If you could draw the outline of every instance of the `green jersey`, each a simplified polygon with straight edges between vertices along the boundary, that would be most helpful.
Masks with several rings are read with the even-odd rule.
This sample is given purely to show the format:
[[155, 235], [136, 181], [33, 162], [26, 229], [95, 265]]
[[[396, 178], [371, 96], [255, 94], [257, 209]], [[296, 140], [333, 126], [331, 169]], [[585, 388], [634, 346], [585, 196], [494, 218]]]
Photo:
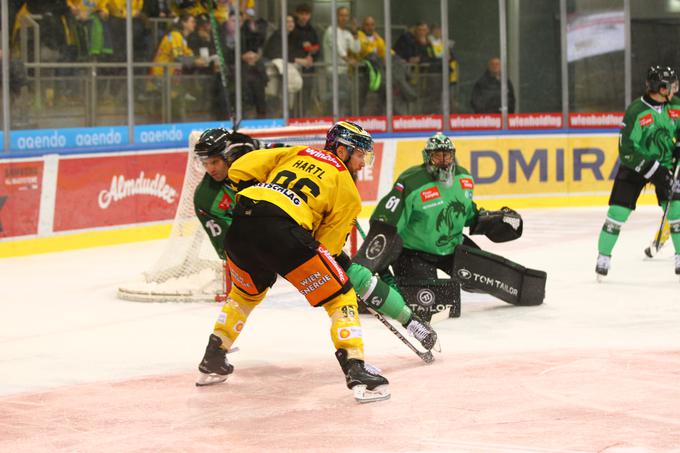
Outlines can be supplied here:
[[448, 186], [442, 182], [434, 180], [423, 165], [408, 168], [400, 175], [389, 193], [380, 200], [370, 220], [379, 220], [395, 226], [403, 242], [404, 248], [441, 256], [452, 254], [456, 246], [463, 242], [463, 228], [472, 224], [477, 220], [478, 210], [473, 200], [474, 180], [466, 169], [456, 165], [452, 185]]
[[214, 180], [208, 173], [206, 173], [194, 192], [194, 210], [202, 226], [208, 235], [212, 244], [220, 258], [226, 259], [226, 255], [224, 249], [224, 242], [227, 232], [231, 225], [233, 218], [233, 206], [235, 202], [235, 192], [228, 184], [228, 179], [220, 182]]
[[654, 105], [649, 97], [645, 96], [632, 102], [625, 111], [619, 142], [619, 155], [622, 164], [644, 175], [649, 170], [653, 167], [655, 160], [668, 169], [672, 168], [673, 152], [676, 134], [680, 119], [680, 105], [674, 102], [677, 98], [668, 103]]

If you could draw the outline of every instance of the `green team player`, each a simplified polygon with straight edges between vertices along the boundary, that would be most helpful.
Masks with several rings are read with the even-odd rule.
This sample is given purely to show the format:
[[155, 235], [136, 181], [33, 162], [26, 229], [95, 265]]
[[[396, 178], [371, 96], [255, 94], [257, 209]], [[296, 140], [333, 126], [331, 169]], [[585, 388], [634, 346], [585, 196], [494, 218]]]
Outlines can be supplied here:
[[675, 250], [675, 273], [680, 275], [680, 195], [674, 185], [673, 171], [677, 160], [676, 142], [677, 134], [680, 129], [680, 105], [673, 95], [678, 79], [676, 72], [672, 68], [656, 65], [649, 68], [646, 79], [646, 93], [631, 103], [625, 111], [619, 142], [619, 153], [620, 163], [611, 192], [606, 220], [599, 236], [596, 270], [598, 282], [609, 273], [612, 253], [622, 227], [636, 207], [636, 203], [644, 186], [651, 182], [654, 186], [659, 205], [665, 210], [670, 199], [667, 216], [670, 225], [671, 237]]
[[[231, 225], [236, 192], [233, 185], [227, 177], [227, 173], [232, 163], [246, 153], [265, 146], [246, 134], [231, 132], [221, 128], [205, 130], [194, 147], [194, 152], [200, 159], [206, 171], [194, 194], [194, 207], [196, 214], [218, 255], [225, 261], [226, 257], [224, 246], [227, 233]], [[416, 316], [406, 304], [400, 293], [375, 276], [367, 269], [357, 264], [353, 264], [347, 255], [334, 257], [347, 273], [359, 297], [368, 305], [377, 311], [398, 321], [428, 350], [433, 348], [437, 340], [437, 335], [430, 325]], [[351, 127], [339, 122], [329, 130], [325, 148], [333, 148], [342, 145], [349, 147], [359, 146]]]
[[[526, 301], [533, 295], [527, 290], [522, 295], [517, 286], [521, 287], [526, 269], [500, 257], [482, 251], [463, 234], [464, 227], [470, 227], [470, 234], [484, 234], [497, 243], [521, 237], [522, 220], [518, 213], [508, 208], [493, 212], [478, 209], [473, 199], [474, 180], [468, 171], [456, 162], [454, 145], [450, 139], [441, 132], [429, 137], [422, 152], [423, 164], [408, 168], [400, 175], [389, 193], [380, 200], [371, 218], [370, 231], [356, 256], [355, 261], [378, 273], [384, 274], [390, 264], [403, 297], [426, 319], [448, 306], [459, 304], [460, 300], [458, 281], [462, 281], [466, 290], [486, 292], [516, 305], [535, 305]], [[436, 276], [438, 268], [453, 278], [440, 279]], [[455, 251], [465, 242], [465, 254], [457, 256]]]

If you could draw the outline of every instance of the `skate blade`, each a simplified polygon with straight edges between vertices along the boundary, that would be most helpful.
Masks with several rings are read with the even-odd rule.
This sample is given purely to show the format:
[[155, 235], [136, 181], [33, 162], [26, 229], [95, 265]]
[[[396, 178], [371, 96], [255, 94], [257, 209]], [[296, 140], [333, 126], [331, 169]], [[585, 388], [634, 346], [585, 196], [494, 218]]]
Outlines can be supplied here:
[[208, 386], [218, 384], [226, 381], [229, 375], [222, 375], [212, 374], [200, 373], [199, 377], [196, 382], [195, 385], [198, 387]]
[[653, 248], [651, 247], [646, 247], [644, 251], [645, 255], [649, 258], [653, 258], [655, 253], [653, 252]]
[[386, 400], [390, 398], [389, 388], [388, 385], [381, 385], [376, 387], [372, 390], [367, 389], [366, 385], [357, 385], [352, 388], [356, 401], [360, 403], [367, 403], [379, 401]]
[[606, 276], [601, 274], [596, 274], [596, 279], [598, 283], [603, 283], [605, 280]]

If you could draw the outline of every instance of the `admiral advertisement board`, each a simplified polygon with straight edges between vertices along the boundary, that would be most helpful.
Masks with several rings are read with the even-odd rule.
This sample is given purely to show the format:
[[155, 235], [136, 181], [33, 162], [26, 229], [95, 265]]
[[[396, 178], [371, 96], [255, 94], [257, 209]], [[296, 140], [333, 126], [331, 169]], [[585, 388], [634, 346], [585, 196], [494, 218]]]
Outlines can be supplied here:
[[[475, 195], [501, 196], [508, 195], [528, 197], [539, 195], [569, 195], [581, 193], [606, 192], [610, 190], [617, 166], [618, 157], [617, 136], [612, 134], [602, 135], [562, 135], [483, 137], [454, 137], [458, 164], [469, 170], [475, 181]], [[425, 139], [413, 140], [398, 141], [393, 177], [395, 178], [408, 167], [422, 163], [421, 151], [425, 143]]]
[[181, 194], [182, 185], [187, 162], [187, 151], [158, 153], [79, 157], [75, 158], [62, 158], [59, 163], [57, 181], [54, 223], [54, 232], [89, 228], [168, 220], [174, 217]]
[[36, 234], [38, 229], [39, 213], [44, 164], [42, 160], [24, 161], [12, 161], [0, 162], [0, 238], [5, 238], [17, 236]]

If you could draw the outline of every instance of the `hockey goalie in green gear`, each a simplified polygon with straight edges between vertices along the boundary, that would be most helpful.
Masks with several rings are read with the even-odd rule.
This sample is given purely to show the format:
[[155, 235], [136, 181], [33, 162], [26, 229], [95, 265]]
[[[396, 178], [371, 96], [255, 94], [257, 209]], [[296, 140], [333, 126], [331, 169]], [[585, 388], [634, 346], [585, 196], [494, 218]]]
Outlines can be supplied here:
[[[409, 168], [400, 175], [389, 193], [380, 200], [371, 218], [371, 228], [354, 261], [368, 267], [371, 271], [382, 274], [391, 266], [399, 288], [410, 307], [426, 320], [433, 314], [449, 307], [452, 317], [460, 314], [460, 282], [464, 283], [464, 289], [491, 294], [515, 305], [535, 305], [541, 303], [544, 295], [545, 273], [524, 268], [517, 264], [480, 250], [463, 232], [465, 227], [470, 228], [470, 234], [484, 234], [496, 243], [520, 238], [522, 231], [522, 220], [518, 213], [508, 208], [492, 212], [477, 208], [473, 200], [474, 180], [467, 170], [456, 163], [454, 144], [448, 137], [438, 132], [428, 139], [422, 152], [423, 164]], [[441, 279], [436, 275], [439, 268], [452, 278]], [[491, 280], [500, 284], [490, 287], [480, 283]], [[538, 278], [538, 285], [528, 285], [534, 278]]]

